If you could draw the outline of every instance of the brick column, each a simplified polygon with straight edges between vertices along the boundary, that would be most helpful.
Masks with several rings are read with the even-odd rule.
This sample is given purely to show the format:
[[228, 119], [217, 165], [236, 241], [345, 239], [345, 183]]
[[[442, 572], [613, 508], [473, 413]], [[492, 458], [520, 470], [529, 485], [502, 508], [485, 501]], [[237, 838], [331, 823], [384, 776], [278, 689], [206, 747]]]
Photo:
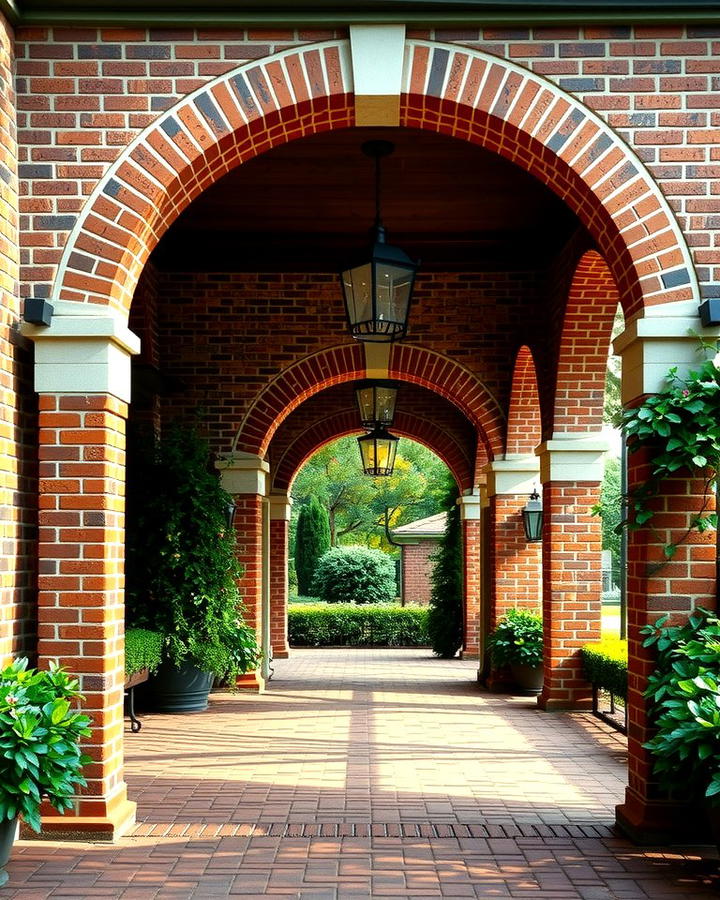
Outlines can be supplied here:
[[457, 499], [461, 510], [463, 561], [463, 644], [461, 655], [463, 659], [479, 659], [480, 653], [481, 568], [480, 562], [481, 548], [480, 496], [478, 489]]
[[[625, 802], [616, 808], [617, 824], [632, 837], [643, 842], [662, 840], [688, 826], [688, 811], [680, 803], [668, 801], [653, 780], [651, 755], [641, 746], [652, 734], [648, 726], [644, 693], [648, 676], [655, 667], [654, 651], [642, 647], [641, 627], [667, 613], [680, 623], [698, 606], [716, 608], [716, 533], [686, 532], [705, 500], [703, 479], [687, 477], [687, 473], [678, 473], [662, 483], [660, 496], [651, 501], [655, 512], [651, 528], [628, 532], [627, 606], [628, 610], [628, 746], [629, 768]], [[637, 319], [615, 342], [616, 351], [623, 356], [623, 403], [632, 405], [644, 396], [662, 389], [668, 368], [676, 364], [681, 373], [698, 365], [697, 340], [687, 332], [701, 330], [696, 318]], [[628, 491], [645, 482], [649, 474], [648, 451], [638, 451], [628, 457]], [[680, 541], [672, 560], [665, 560], [663, 546]]]
[[606, 443], [596, 435], [566, 434], [544, 443], [538, 449], [543, 490], [543, 613], [545, 657], [544, 686], [537, 703], [544, 709], [578, 709], [591, 707], [591, 690], [583, 675], [579, 648], [585, 643], [599, 640], [601, 625], [601, 519], [590, 511], [598, 501]]
[[541, 603], [541, 577], [542, 561], [541, 544], [526, 541], [521, 511], [539, 480], [539, 463], [535, 457], [518, 457], [513, 459], [495, 461], [486, 467], [491, 539], [490, 544], [490, 560], [491, 566], [489, 624], [491, 630], [509, 609], [522, 608], [539, 611]]
[[23, 332], [35, 341], [35, 387], [39, 394], [40, 481], [39, 486], [39, 570], [38, 589], [39, 665], [45, 667], [54, 658], [78, 676], [85, 699], [81, 706], [92, 718], [92, 734], [84, 748], [94, 761], [84, 770], [89, 783], [77, 798], [72, 815], [58, 816], [47, 806], [43, 821], [43, 831], [77, 833], [103, 839], [115, 839], [135, 821], [135, 804], [128, 801], [123, 775], [124, 577], [125, 424], [130, 385], [130, 355], [140, 348], [137, 339], [108, 310], [92, 311], [79, 304], [57, 302], [51, 326], [23, 326]]
[[290, 654], [288, 639], [288, 597], [289, 593], [288, 576], [289, 544], [289, 524], [292, 500], [287, 493], [274, 494], [270, 494], [270, 638], [274, 658], [287, 658]]
[[[263, 502], [267, 489], [267, 475], [270, 465], [259, 457], [251, 454], [235, 453], [222, 458], [216, 463], [224, 489], [234, 497], [236, 506], [234, 525], [237, 539], [237, 556], [244, 570], [239, 583], [240, 591], [245, 609], [244, 618], [248, 625], [255, 629], [258, 642], [262, 645], [263, 567]], [[260, 671], [247, 673], [238, 680], [238, 686], [253, 690], [263, 690], [264, 684]], [[263, 653], [267, 656], [269, 648], [263, 645]]]

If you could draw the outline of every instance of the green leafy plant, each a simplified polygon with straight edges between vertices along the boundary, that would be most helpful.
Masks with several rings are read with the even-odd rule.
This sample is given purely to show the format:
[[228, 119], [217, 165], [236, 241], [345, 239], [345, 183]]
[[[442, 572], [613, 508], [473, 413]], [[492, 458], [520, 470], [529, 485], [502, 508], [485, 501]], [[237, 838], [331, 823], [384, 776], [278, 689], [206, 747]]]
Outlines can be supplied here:
[[78, 690], [78, 681], [61, 668], [51, 663], [49, 670], [27, 669], [28, 660], [23, 658], [15, 661], [0, 673], [0, 820], [13, 820], [18, 814], [37, 832], [41, 831], [40, 802], [46, 797], [52, 806], [61, 813], [72, 807], [77, 785], [83, 786], [87, 783], [80, 770], [92, 760], [80, 751], [80, 738], [90, 736], [90, 718], [72, 709], [72, 702], [83, 699]]
[[[691, 524], [689, 530], [704, 531], [718, 526], [716, 512], [706, 513], [712, 483], [720, 460], [720, 358], [719, 345], [701, 342], [701, 349], [706, 353], [714, 353], [713, 357], [705, 360], [699, 369], [680, 378], [677, 367], [670, 369], [665, 390], [647, 398], [641, 405], [624, 412], [624, 427], [630, 453], [646, 447], [650, 449], [651, 474], [647, 480], [633, 491], [631, 498], [633, 519], [629, 527], [641, 527], [650, 523], [654, 512], [649, 501], [658, 494], [663, 479], [683, 470], [706, 477], [706, 502]], [[677, 542], [665, 546], [665, 556], [671, 559], [677, 546]]]
[[627, 641], [618, 639], [605, 639], [598, 643], [586, 644], [581, 649], [581, 654], [585, 676], [590, 683], [598, 687], [606, 690], [618, 697], [627, 698], [627, 678], [628, 660]]
[[720, 801], [720, 621], [714, 613], [699, 608], [683, 625], [669, 625], [667, 616], [641, 630], [645, 638], [644, 646], [657, 648], [657, 667], [649, 678], [645, 696], [649, 699], [648, 718], [657, 732], [644, 746], [654, 757], [653, 771], [662, 786], [671, 794], [680, 795], [685, 799], [708, 797], [716, 806]]
[[295, 542], [295, 569], [298, 592], [302, 594], [308, 593], [320, 559], [329, 550], [331, 545], [328, 513], [325, 507], [313, 496], [304, 504], [299, 513]]
[[458, 495], [457, 489], [454, 484], [448, 489], [444, 504], [447, 514], [446, 525], [438, 549], [431, 559], [434, 564], [431, 576], [431, 593], [428, 625], [433, 653], [442, 658], [452, 658], [463, 645], [463, 570], [460, 509], [456, 502]]
[[314, 595], [324, 602], [333, 603], [349, 603], [362, 604], [391, 602], [397, 595], [394, 561], [387, 555], [379, 550], [356, 546], [332, 548], [319, 560], [311, 588]]
[[162, 656], [164, 641], [163, 635], [157, 632], [139, 628], [131, 628], [126, 631], [125, 638], [125, 675], [129, 677], [145, 669], [151, 672], [156, 671], [162, 660]]
[[242, 621], [242, 608], [237, 583], [242, 571], [236, 557], [235, 535], [227, 526], [226, 509], [232, 498], [222, 489], [207, 446], [195, 429], [173, 425], [159, 441], [152, 436], [134, 440], [129, 447], [127, 521], [126, 626], [146, 628], [164, 635], [163, 657], [178, 667], [186, 662], [231, 682], [257, 659], [257, 650], [251, 651], [255, 633]]
[[316, 604], [290, 605], [288, 613], [289, 639], [291, 646], [321, 647], [326, 646], [428, 646], [429, 640], [427, 626], [428, 608], [418, 606], [376, 605]]
[[532, 612], [521, 609], [514, 609], [508, 611], [497, 624], [493, 632], [489, 635], [487, 643], [494, 667], [509, 665], [525, 665], [535, 668], [543, 663], [543, 632], [542, 617]]

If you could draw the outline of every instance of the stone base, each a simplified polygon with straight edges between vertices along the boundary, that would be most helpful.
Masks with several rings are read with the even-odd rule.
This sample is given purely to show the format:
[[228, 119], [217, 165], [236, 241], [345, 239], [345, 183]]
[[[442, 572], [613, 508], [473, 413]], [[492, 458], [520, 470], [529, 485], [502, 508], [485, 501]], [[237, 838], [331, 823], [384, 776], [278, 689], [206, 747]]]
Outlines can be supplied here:
[[540, 694], [537, 699], [538, 707], [546, 711], [588, 711], [592, 710], [592, 698], [586, 698], [582, 697], [577, 699], [567, 698], [559, 698], [547, 697]]
[[279, 648], [273, 647], [272, 653], [273, 659], [285, 659], [289, 658], [291, 654], [289, 646], [284, 647]]
[[707, 843], [713, 843], [705, 813], [701, 808], [694, 809], [668, 801], [647, 801], [637, 796], [627, 787], [625, 803], [616, 806], [616, 823], [619, 829], [635, 843], [646, 845], [656, 845], [679, 841], [702, 840]]
[[480, 656], [478, 648], [471, 648], [466, 649], [462, 649], [460, 652], [459, 657], [464, 660], [479, 660]]
[[265, 681], [259, 671], [254, 671], [245, 673], [236, 679], [235, 688], [239, 690], [254, 692], [259, 693], [265, 691]]
[[42, 830], [39, 835], [23, 823], [21, 826], [20, 835], [22, 839], [78, 840], [114, 842], [125, 834], [135, 825], [137, 804], [132, 801], [124, 800], [114, 806], [107, 817], [98, 816], [42, 815]]

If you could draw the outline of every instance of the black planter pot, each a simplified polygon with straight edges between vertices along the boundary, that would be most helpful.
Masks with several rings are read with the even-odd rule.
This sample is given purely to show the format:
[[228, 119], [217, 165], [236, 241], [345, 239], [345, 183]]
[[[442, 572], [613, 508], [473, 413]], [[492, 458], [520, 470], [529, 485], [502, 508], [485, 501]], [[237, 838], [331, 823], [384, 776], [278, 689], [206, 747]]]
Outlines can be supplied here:
[[175, 714], [201, 711], [207, 708], [209, 695], [214, 677], [212, 673], [205, 672], [191, 665], [185, 664], [178, 668], [168, 661], [164, 661], [149, 681], [149, 690], [152, 709], [158, 712]]
[[4, 885], [8, 880], [9, 876], [5, 869], [10, 857], [13, 845], [16, 837], [18, 820], [17, 817], [11, 820], [5, 819], [0, 822], [0, 885]]
[[512, 675], [518, 687], [525, 692], [538, 694], [542, 691], [543, 683], [544, 670], [542, 665], [535, 667], [513, 663], [511, 666]]

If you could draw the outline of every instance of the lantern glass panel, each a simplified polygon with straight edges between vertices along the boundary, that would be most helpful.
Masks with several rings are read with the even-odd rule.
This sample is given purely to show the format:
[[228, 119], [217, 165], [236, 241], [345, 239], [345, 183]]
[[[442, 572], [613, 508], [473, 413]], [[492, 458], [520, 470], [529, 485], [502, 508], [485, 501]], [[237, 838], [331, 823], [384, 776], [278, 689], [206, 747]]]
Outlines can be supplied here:
[[367, 264], [343, 271], [342, 280], [347, 312], [351, 327], [355, 327], [357, 323], [365, 322], [373, 318], [372, 305], [372, 263]]
[[414, 280], [415, 268], [411, 268], [389, 264], [384, 262], [378, 262], [376, 275], [377, 313], [378, 320], [405, 325], [407, 320], [409, 303]]
[[364, 473], [373, 476], [387, 476], [392, 474], [394, 466], [397, 447], [398, 438], [388, 433], [383, 429], [377, 429], [370, 434], [359, 438], [358, 439]]
[[389, 427], [393, 423], [397, 393], [397, 388], [392, 382], [376, 381], [361, 382], [356, 389], [356, 396], [358, 404], [361, 422], [364, 427], [371, 429], [378, 425]]

